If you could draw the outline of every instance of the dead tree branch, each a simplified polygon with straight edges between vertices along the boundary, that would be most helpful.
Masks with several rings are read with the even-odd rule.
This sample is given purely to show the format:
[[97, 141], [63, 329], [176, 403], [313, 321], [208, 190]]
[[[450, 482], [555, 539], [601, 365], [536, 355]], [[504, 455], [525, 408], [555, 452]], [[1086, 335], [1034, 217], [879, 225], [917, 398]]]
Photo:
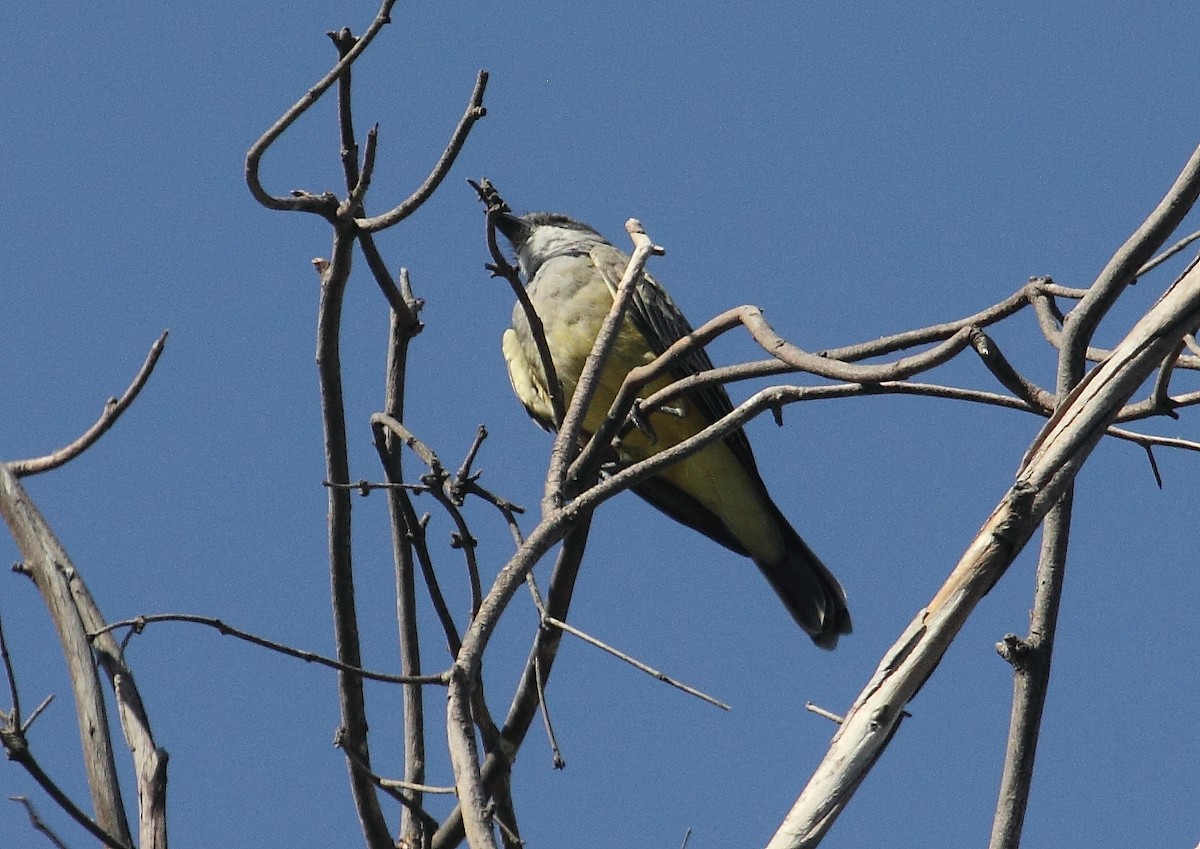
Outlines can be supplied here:
[[1053, 504], [1059, 499], [1122, 406], [1200, 319], [1200, 273], [1194, 265], [1128, 333], [1109, 359], [1088, 374], [1068, 396], [1034, 441], [1010, 490], [1000, 502], [934, 599], [921, 611], [888, 653], [849, 711], [828, 752], [769, 845], [769, 849], [790, 849], [815, 846], [847, 803], [863, 777], [897, 729], [903, 708], [933, 671], [973, 607], [994, 584], [1023, 547]]
[[133, 842], [123, 806], [105, 705], [92, 652], [112, 685], [121, 723], [133, 757], [139, 804], [139, 845], [148, 849], [166, 848], [166, 752], [155, 745], [142, 699], [119, 645], [107, 632], [91, 643], [86, 633], [102, 629], [106, 624], [85, 583], [46, 522], [8, 467], [0, 463], [0, 510], [25, 560], [25, 566], [45, 600], [62, 645], [75, 698], [85, 762], [98, 828], [120, 845], [130, 846]]
[[[1017, 849], [1020, 842], [1044, 706], [1048, 691], [1058, 613], [1061, 602], [1073, 499], [1073, 480], [1066, 484], [1060, 501], [1048, 514], [1043, 531], [1029, 635], [1023, 642], [1006, 636], [1002, 653], [1014, 668], [1014, 691], [1008, 741], [990, 844], [991, 849]], [[1200, 147], [1196, 148], [1164, 198], [1106, 265], [1075, 310], [1066, 317], [1059, 363], [1057, 392], [1061, 410], [1080, 386], [1088, 349], [1096, 329], [1124, 287], [1161, 261], [1151, 259], [1200, 197]], [[1150, 410], [1175, 416], [1174, 403], [1169, 394], [1169, 380], [1193, 328], [1186, 327], [1172, 341], [1172, 347], [1156, 366], [1160, 373], [1147, 401]], [[1161, 478], [1149, 447], [1145, 446], [1155, 477], [1161, 487]], [[1164, 254], [1162, 260], [1185, 246], [1193, 237], [1186, 238]], [[1169, 297], [1175, 286], [1159, 301], [1160, 305]]]

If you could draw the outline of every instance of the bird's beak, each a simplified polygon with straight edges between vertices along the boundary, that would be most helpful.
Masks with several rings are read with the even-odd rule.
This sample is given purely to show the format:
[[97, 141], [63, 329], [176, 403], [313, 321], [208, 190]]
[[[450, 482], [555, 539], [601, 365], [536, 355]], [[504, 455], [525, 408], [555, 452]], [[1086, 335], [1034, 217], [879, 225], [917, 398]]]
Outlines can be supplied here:
[[520, 218], [505, 211], [495, 214], [494, 220], [497, 228], [515, 248], [519, 248], [527, 239], [529, 235], [529, 226]]

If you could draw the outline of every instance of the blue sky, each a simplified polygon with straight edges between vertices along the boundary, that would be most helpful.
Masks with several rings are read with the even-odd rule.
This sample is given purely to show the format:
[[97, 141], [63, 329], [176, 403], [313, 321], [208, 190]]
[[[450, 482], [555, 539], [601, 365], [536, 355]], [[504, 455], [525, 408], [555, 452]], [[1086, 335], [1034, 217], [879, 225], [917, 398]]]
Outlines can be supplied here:
[[[482, 421], [491, 433], [479, 461], [486, 485], [535, 510], [549, 442], [512, 399], [498, 347], [512, 296], [486, 275], [481, 211], [463, 178], [489, 176], [516, 208], [562, 210], [619, 239], [624, 219], [636, 215], [668, 253], [651, 266], [695, 323], [736, 303], [758, 303], [780, 333], [811, 351], [959, 317], [1004, 298], [1034, 274], [1085, 286], [1160, 197], [1200, 138], [1191, 96], [1200, 71], [1192, 3], [949, 4], [719, 3], [495, 4], [404, 4], [355, 71], [359, 128], [381, 123], [379, 163], [369, 209], [389, 208], [423, 177], [462, 111], [478, 68], [491, 71], [487, 110], [450, 178], [421, 213], [379, 239], [391, 267], [410, 267], [427, 328], [413, 346], [408, 424], [455, 467]], [[6, 192], [1, 458], [40, 455], [75, 437], [128, 382], [155, 336], [170, 327], [168, 349], [148, 389], [109, 436], [69, 468], [26, 482], [111, 619], [164, 611], [204, 613], [309, 650], [330, 652], [322, 455], [313, 347], [317, 286], [309, 259], [329, 253], [322, 221], [262, 210], [242, 183], [244, 151], [331, 63], [326, 29], [366, 27], [373, 2], [85, 4], [68, 11], [26, 3], [4, 8], [2, 179]], [[833, 654], [814, 650], [748, 563], [624, 496], [598, 515], [571, 619], [582, 628], [733, 705], [729, 715], [681, 695], [580, 643], [566, 640], [549, 693], [568, 769], [558, 773], [536, 728], [516, 763], [515, 796], [529, 846], [677, 846], [690, 827], [692, 848], [764, 844], [821, 757], [833, 728], [802, 709], [806, 700], [844, 711], [901, 629], [927, 601], [1004, 490], [1040, 421], [1021, 414], [924, 399], [873, 398], [790, 407], [782, 430], [763, 420], [748, 428], [775, 500], [848, 588], [856, 630]], [[1104, 442], [1081, 474], [1056, 662], [1025, 846], [1194, 845], [1200, 832], [1195, 662], [1194, 455], [1159, 452], [1166, 488], [1158, 490], [1139, 448]], [[161, 744], [171, 752], [170, 805], [174, 844], [317, 847], [360, 840], [340, 754], [329, 744], [338, 719], [333, 676], [183, 624], [153, 626], [129, 648]], [[1007, 632], [1026, 633], [1034, 563], [1027, 552], [978, 609], [824, 846], [983, 845], [989, 832], [1009, 711], [1010, 673], [991, 646]], [[27, 705], [57, 694], [31, 734], [34, 751], [65, 786], [84, 797], [73, 712], [55, 641], [33, 587], [15, 574], [0, 580], [0, 607]], [[381, 405], [387, 310], [360, 262], [348, 296], [344, 331], [353, 476], [379, 478], [366, 418]], [[368, 664], [396, 668], [385, 501], [355, 501], [356, 558]], [[332, 103], [322, 101], [263, 161], [268, 189], [338, 189], [340, 178]], [[521, 598], [486, 663], [494, 710], [504, 709], [536, 620]], [[994, 333], [1007, 355], [1042, 385], [1052, 385], [1053, 354], [1026, 315]], [[384, 685], [368, 686], [377, 767], [398, 776], [399, 694]], [[1137, 285], [1100, 333], [1111, 343], [1170, 281], [1170, 269]], [[509, 539], [497, 516], [478, 508], [470, 515], [491, 575], [507, 558]], [[75, 846], [84, 841], [12, 764], [0, 768], [0, 795], [27, 794]], [[0, 846], [39, 845], [18, 808], [0, 799]], [[936, 374], [943, 381], [993, 388], [981, 368], [965, 360]], [[737, 337], [713, 346], [719, 363], [755, 354]], [[1195, 413], [1145, 429], [1195, 437]], [[432, 503], [419, 504], [443, 544], [450, 527]], [[451, 783], [445, 760], [431, 756], [430, 782]], [[461, 561], [442, 545], [439, 567], [457, 577]], [[428, 642], [427, 666], [445, 663], [436, 639]]]

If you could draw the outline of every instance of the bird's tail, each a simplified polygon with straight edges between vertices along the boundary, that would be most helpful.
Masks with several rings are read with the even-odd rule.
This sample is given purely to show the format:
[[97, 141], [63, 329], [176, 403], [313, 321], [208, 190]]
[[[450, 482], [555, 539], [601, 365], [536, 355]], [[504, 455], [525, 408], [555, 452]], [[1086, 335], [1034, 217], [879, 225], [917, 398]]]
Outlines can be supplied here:
[[777, 520], [785, 539], [786, 551], [782, 558], [768, 562], [755, 557], [754, 561], [799, 625], [807, 632], [818, 647], [833, 650], [841, 635], [851, 633], [852, 628], [845, 593], [839, 582], [796, 532], [784, 516], [775, 508]]

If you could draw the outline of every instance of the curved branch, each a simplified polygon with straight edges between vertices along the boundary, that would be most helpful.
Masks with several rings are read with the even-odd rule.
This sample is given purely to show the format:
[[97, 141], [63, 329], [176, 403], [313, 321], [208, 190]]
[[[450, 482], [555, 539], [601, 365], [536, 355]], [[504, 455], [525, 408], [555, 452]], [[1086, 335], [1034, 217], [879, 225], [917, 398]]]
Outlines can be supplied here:
[[32, 827], [37, 831], [46, 835], [47, 839], [58, 849], [68, 849], [67, 845], [57, 835], [40, 817], [28, 798], [24, 796], [8, 796], [8, 799], [23, 806]]
[[1200, 195], [1200, 145], [1192, 153], [1178, 177], [1155, 209], [1114, 254], [1069, 318], [1060, 366], [1060, 386], [1072, 387], [1082, 378], [1087, 348], [1099, 323], [1126, 285], [1130, 283], [1168, 237], [1174, 232]]
[[273, 196], [264, 189], [259, 176], [260, 162], [268, 148], [337, 81], [370, 44], [383, 26], [390, 22], [390, 11], [397, 0], [383, 0], [380, 8], [367, 30], [352, 48], [299, 100], [282, 115], [249, 149], [245, 162], [245, 179], [251, 194], [266, 208], [285, 211], [300, 211], [319, 214], [331, 220], [336, 213], [337, 201], [332, 195], [315, 196], [300, 192], [290, 197]]
[[1162, 263], [1174, 256], [1196, 241], [1200, 239], [1200, 231], [1196, 231], [1185, 237], [1144, 264], [1135, 274], [1135, 278], [1140, 278]]
[[374, 217], [356, 219], [355, 223], [361, 230], [372, 233], [388, 228], [405, 219], [419, 208], [447, 176], [475, 123], [487, 114], [483, 104], [483, 98], [488, 79], [488, 71], [480, 70], [467, 107], [454, 131], [446, 148], [425, 181], [405, 200], [390, 211]]
[[48, 455], [37, 458], [13, 461], [7, 465], [17, 478], [41, 473], [57, 468], [77, 457], [94, 444], [115, 424], [117, 420], [138, 396], [150, 377], [164, 349], [169, 332], [165, 330], [152, 345], [146, 359], [128, 387], [119, 399], [109, 399], [101, 416], [92, 426], [73, 442]]

